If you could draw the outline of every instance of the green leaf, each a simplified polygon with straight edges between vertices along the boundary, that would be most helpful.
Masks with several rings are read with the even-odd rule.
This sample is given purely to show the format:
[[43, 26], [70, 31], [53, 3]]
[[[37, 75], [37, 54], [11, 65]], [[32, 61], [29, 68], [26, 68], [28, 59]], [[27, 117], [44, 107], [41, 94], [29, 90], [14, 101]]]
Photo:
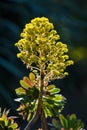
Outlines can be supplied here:
[[84, 128], [84, 123], [80, 121], [82, 120], [78, 119], [77, 124], [77, 128]]
[[39, 91], [35, 86], [34, 93], [33, 94], [35, 99], [37, 99], [39, 95]]
[[27, 119], [29, 121], [30, 121], [32, 117], [32, 113], [29, 113]]
[[32, 109], [31, 112], [29, 112], [27, 119], [29, 121], [34, 117], [35, 113], [34, 109], [33, 111]]
[[57, 108], [53, 108], [53, 112], [54, 116], [59, 117], [59, 111], [58, 113], [59, 109], [60, 108], [55, 107]]
[[55, 100], [58, 101], [62, 101], [63, 100], [63, 96], [58, 94], [55, 95]]
[[53, 115], [53, 109], [52, 111], [53, 107], [53, 104], [49, 104], [48, 102], [44, 101], [43, 104], [43, 108], [45, 112], [45, 117], [47, 118], [48, 117], [52, 117]]
[[32, 73], [30, 73], [29, 76], [30, 80], [33, 80], [31, 81], [35, 80], [35, 75]]
[[26, 94], [26, 92], [22, 87], [18, 87], [20, 88], [15, 89], [17, 95], [22, 95]]
[[54, 97], [44, 97], [44, 101], [47, 102], [52, 105], [57, 104], [59, 105], [60, 103], [60, 101]]
[[49, 91], [51, 95], [61, 92], [60, 91], [60, 89], [58, 88], [54, 88], [50, 90]]
[[27, 84], [29, 88], [32, 88], [34, 85], [32, 81], [27, 77], [25, 77], [27, 76], [23, 77], [23, 81]]
[[59, 129], [60, 128], [57, 120], [56, 119], [52, 119], [52, 123], [54, 127]]
[[49, 117], [48, 116], [48, 114], [45, 108], [44, 109], [45, 118]]
[[77, 119], [76, 115], [75, 114], [71, 114], [73, 115], [70, 115], [70, 120], [72, 121]]
[[0, 120], [0, 126], [4, 127], [5, 125], [5, 121], [4, 120]]
[[51, 99], [53, 98], [48, 97], [44, 97], [43, 100], [45, 102], [50, 103], [48, 104], [53, 104], [54, 102], [55, 101]]
[[50, 90], [56, 87], [55, 86], [55, 85], [50, 85], [46, 88], [49, 90]]
[[13, 123], [12, 126], [11, 124], [9, 128], [12, 128], [13, 130], [17, 128], [18, 127], [17, 123]]
[[4, 120], [5, 122], [5, 126], [8, 126], [8, 122], [10, 122], [6, 119]]
[[51, 108], [45, 107], [45, 110], [47, 114], [47, 117], [52, 117], [53, 114], [50, 109]]
[[77, 118], [75, 114], [71, 114], [73, 115], [70, 115], [68, 120], [69, 124], [69, 127], [73, 127], [74, 128], [75, 123], [76, 125], [77, 119]]
[[61, 114], [60, 113], [59, 117], [62, 127], [63, 127], [67, 130], [69, 129], [68, 126], [69, 128], [68, 124], [68, 120]]
[[24, 80], [20, 80], [20, 83], [23, 88], [27, 90], [28, 88], [29, 90], [29, 86]]

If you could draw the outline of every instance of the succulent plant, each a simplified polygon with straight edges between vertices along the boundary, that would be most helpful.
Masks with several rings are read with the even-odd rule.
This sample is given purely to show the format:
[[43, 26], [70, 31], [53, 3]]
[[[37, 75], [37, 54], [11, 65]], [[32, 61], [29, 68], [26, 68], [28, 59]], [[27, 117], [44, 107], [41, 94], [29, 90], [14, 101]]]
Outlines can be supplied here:
[[18, 128], [18, 124], [13, 120], [18, 117], [12, 116], [8, 116], [9, 112], [9, 110], [4, 109], [3, 113], [1, 110], [1, 107], [0, 109], [0, 130], [20, 130]]
[[79, 118], [78, 120], [75, 114], [71, 114], [69, 117], [69, 115], [66, 117], [64, 117], [61, 113], [59, 116], [59, 120], [58, 121], [55, 119], [52, 120], [52, 123], [54, 127], [58, 130], [81, 130], [81, 128], [84, 128], [84, 124]]
[[27, 118], [27, 120], [30, 120], [35, 114], [37, 107], [37, 100], [39, 95], [39, 91], [37, 87], [35, 87], [35, 83], [37, 82], [34, 74], [32, 72], [31, 74], [30, 72], [29, 77], [26, 77], [26, 76], [22, 79], [24, 80], [20, 80], [20, 85], [21, 85], [20, 87], [16, 89], [16, 94], [17, 94], [19, 98], [15, 99], [15, 101], [17, 101], [21, 103], [19, 108], [16, 110], [18, 111], [21, 116], [22, 114], [23, 119]]
[[67, 45], [59, 41], [60, 40], [60, 36], [58, 35], [56, 30], [54, 30], [54, 27], [52, 23], [50, 23], [48, 19], [44, 17], [40, 17], [42, 18], [36, 18], [32, 20], [31, 19], [31, 23], [26, 24], [24, 29], [22, 33], [21, 34], [21, 39], [14, 45], [18, 47], [19, 51], [17, 55], [17, 57], [21, 59], [28, 69], [30, 69], [31, 73], [30, 72], [29, 77], [24, 77], [23, 80], [20, 80], [21, 88], [20, 86], [17, 90], [16, 88], [16, 93], [19, 97], [19, 99], [15, 99], [19, 101], [20, 101], [21, 105], [18, 109], [19, 113], [28, 119], [27, 120], [31, 119], [30, 124], [24, 129], [27, 130], [31, 129], [31, 124], [33, 124], [40, 116], [42, 124], [42, 128], [43, 130], [47, 130], [46, 122], [46, 118], [49, 117], [54, 117], [54, 116], [58, 117], [60, 113], [64, 106], [64, 103], [65, 99], [60, 93], [59, 95], [60, 89], [58, 88], [54, 85], [49, 85], [50, 80], [59, 79], [64, 77], [69, 74], [67, 73], [69, 72], [65, 72], [66, 67], [73, 64], [73, 60], [69, 60], [69, 56], [67, 54], [68, 50]]

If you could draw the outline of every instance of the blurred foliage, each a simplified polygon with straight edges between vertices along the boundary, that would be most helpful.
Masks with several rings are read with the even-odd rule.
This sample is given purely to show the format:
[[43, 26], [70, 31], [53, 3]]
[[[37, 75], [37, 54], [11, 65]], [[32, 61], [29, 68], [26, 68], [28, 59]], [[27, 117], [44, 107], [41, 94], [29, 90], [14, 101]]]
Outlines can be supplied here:
[[1, 109], [0, 107], [0, 130], [20, 130], [18, 128], [18, 124], [13, 120], [18, 117], [12, 116], [8, 116], [8, 115], [10, 111], [5, 109], [4, 110], [2, 113]]
[[[17, 51], [13, 44], [19, 39], [19, 35], [21, 31], [25, 24], [29, 22], [32, 18], [39, 16], [45, 16], [49, 18], [54, 24], [57, 30], [61, 36], [62, 41], [66, 43], [67, 43], [71, 50], [69, 52], [74, 61], [76, 61], [74, 67], [70, 67], [69, 71], [71, 71], [70, 76], [61, 81], [55, 81], [55, 84], [61, 88], [64, 94], [68, 99], [68, 103], [65, 110], [68, 112], [74, 112], [78, 114], [85, 122], [87, 122], [87, 118], [85, 117], [87, 114], [87, 83], [87, 35], [87, 5], [87, 1], [85, 0], [60, 0], [62, 1], [56, 0], [43, 0], [45, 1], [37, 0], [0, 0], [0, 96], [1, 94], [0, 103], [4, 109], [5, 105], [7, 105], [7, 107], [11, 107], [13, 111], [14, 112], [15, 112], [15, 108], [17, 108], [17, 104], [12, 100], [16, 97], [14, 91], [14, 90], [18, 85], [17, 81], [25, 75], [26, 71], [24, 66], [21, 62], [17, 60], [16, 55]], [[3, 97], [3, 102], [2, 100]]]
[[87, 60], [87, 48], [86, 48], [82, 46], [78, 46], [78, 48], [76, 45], [75, 49], [72, 49], [71, 53], [70, 53], [72, 58], [73, 58], [75, 62], [83, 61]]
[[65, 117], [61, 114], [59, 116], [59, 121], [58, 121], [55, 119], [52, 120], [52, 122], [53, 126], [57, 129], [55, 130], [81, 130], [81, 127], [83, 130], [84, 126], [83, 122], [79, 119], [78, 120], [75, 114], [67, 115], [69, 116]]

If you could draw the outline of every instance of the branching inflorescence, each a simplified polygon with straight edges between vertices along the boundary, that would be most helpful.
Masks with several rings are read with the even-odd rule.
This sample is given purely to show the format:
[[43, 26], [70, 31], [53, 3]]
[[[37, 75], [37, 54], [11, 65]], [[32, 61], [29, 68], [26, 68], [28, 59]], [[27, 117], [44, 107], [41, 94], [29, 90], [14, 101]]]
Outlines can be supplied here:
[[18, 48], [20, 52], [20, 53], [17, 54], [17, 57], [21, 59], [26, 65], [28, 68], [32, 68], [33, 67], [33, 63], [37, 68], [37, 69], [41, 69], [40, 68], [44, 63], [44, 67], [46, 78], [52, 79], [57, 78], [61, 78], [67, 75], [68, 73], [63, 71], [66, 69], [67, 65], [68, 66], [74, 63], [72, 62], [74, 61], [69, 60], [68, 61], [69, 57], [66, 53], [68, 52], [67, 45], [59, 41], [60, 37], [54, 29], [54, 27], [52, 23], [50, 23], [48, 19], [44, 17], [40, 18], [36, 18], [31, 21], [31, 23], [27, 24], [26, 25], [22, 33], [21, 34], [21, 40], [17, 41], [19, 42], [15, 44]]
[[[47, 130], [46, 121], [45, 117], [46, 119], [49, 115], [50, 117], [54, 116], [58, 116], [60, 111], [62, 110], [64, 103], [64, 97], [60, 94], [58, 94], [61, 90], [54, 85], [48, 85], [49, 81], [53, 80], [54, 79], [59, 79], [64, 77], [69, 74], [67, 73], [69, 72], [65, 72], [66, 67], [73, 64], [73, 60], [69, 60], [69, 56], [67, 54], [68, 50], [67, 45], [60, 42], [60, 36], [58, 35], [56, 30], [54, 30], [54, 27], [52, 23], [50, 23], [48, 19], [44, 17], [40, 17], [42, 18], [36, 18], [32, 20], [31, 19], [31, 23], [26, 24], [24, 29], [22, 33], [21, 34], [21, 39], [15, 44], [18, 48], [20, 52], [16, 56], [21, 59], [26, 65], [26, 67], [30, 69], [33, 72], [29, 74], [29, 77], [25, 77], [20, 81], [21, 87], [15, 90], [17, 94], [20, 98], [21, 105], [18, 110], [23, 116], [23, 114], [27, 115], [27, 119], [29, 120], [33, 118], [33, 121], [31, 121], [31, 125], [34, 120], [35, 122], [35, 117], [41, 117], [42, 127], [43, 130]], [[25, 130], [29, 130], [29, 126]]]

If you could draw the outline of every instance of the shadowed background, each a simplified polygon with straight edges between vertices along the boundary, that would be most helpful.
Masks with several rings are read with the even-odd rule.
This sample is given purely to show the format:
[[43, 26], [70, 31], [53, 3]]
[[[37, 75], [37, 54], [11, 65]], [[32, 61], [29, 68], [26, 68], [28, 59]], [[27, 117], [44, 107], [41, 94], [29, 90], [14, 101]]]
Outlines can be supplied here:
[[[0, 0], [0, 107], [5, 108], [11, 108], [11, 111], [13, 115], [17, 114], [16, 110], [15, 110], [18, 106], [18, 104], [13, 100], [17, 97], [14, 90], [15, 88], [19, 87], [19, 81], [24, 75], [28, 75], [29, 70], [26, 70], [26, 68], [20, 60], [21, 59], [17, 59], [16, 54], [18, 51], [14, 44], [18, 41], [20, 37], [20, 33], [24, 27], [26, 23], [30, 22], [30, 20], [36, 17], [40, 17], [44, 16], [48, 18], [54, 25], [58, 33], [61, 37], [62, 42], [67, 44], [68, 45], [70, 58], [74, 60], [75, 62], [74, 66], [68, 67], [69, 76], [63, 79], [58, 81], [58, 80], [53, 81], [60, 89], [61, 87], [61, 93], [67, 98], [67, 102], [64, 109], [62, 113], [65, 115], [73, 113], [76, 113], [77, 117], [82, 119], [82, 120], [85, 124], [85, 129], [87, 126], [87, 1], [85, 0], [53, 0], [42, 0], [44, 1], [38, 0]], [[20, 125], [26, 126], [22, 122], [21, 124], [22, 120], [20, 118]]]

